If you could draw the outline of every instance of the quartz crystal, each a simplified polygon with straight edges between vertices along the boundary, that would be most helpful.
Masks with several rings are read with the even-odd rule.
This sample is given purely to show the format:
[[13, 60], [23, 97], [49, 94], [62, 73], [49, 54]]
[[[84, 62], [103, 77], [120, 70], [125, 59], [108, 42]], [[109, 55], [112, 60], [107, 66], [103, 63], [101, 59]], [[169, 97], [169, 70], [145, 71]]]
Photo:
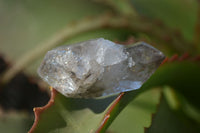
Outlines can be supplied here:
[[72, 45], [64, 46], [59, 47], [47, 52], [43, 61], [38, 69], [38, 73], [42, 79], [48, 83], [51, 86], [64, 95], [68, 97], [85, 97], [83, 98], [106, 96], [128, 91], [139, 89], [142, 85], [154, 72], [163, 60], [165, 56], [164, 56], [162, 52], [143, 42], [139, 42], [134, 45], [126, 47], [126, 46], [118, 44], [102, 38], [98, 38], [100, 39], [96, 39], [78, 43]]

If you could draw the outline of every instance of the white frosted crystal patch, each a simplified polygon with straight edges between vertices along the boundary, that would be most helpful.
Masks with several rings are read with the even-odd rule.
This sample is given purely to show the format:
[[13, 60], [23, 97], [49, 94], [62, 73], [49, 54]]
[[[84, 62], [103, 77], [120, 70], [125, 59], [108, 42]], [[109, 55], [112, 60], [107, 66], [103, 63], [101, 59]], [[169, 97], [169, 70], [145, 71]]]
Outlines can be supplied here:
[[98, 47], [96, 58], [97, 58], [96, 61], [100, 64], [104, 66], [113, 65], [118, 63], [122, 61], [123, 60], [127, 59], [127, 55], [128, 54], [124, 53], [124, 47], [121, 45], [115, 44], [115, 43], [108, 40], [106, 40], [102, 38], [96, 40], [96, 46], [98, 46], [97, 49]]
[[43, 61], [38, 69], [38, 73], [43, 80], [47, 82], [51, 86], [56, 89], [64, 95], [68, 97], [95, 97], [111, 95], [123, 92], [132, 90], [139, 89], [142, 85], [153, 73], [160, 64], [164, 58], [164, 55], [158, 50], [147, 44], [142, 42], [128, 48], [105, 39], [101, 38], [78, 43], [72, 45], [64, 46], [59, 47], [47, 52]]

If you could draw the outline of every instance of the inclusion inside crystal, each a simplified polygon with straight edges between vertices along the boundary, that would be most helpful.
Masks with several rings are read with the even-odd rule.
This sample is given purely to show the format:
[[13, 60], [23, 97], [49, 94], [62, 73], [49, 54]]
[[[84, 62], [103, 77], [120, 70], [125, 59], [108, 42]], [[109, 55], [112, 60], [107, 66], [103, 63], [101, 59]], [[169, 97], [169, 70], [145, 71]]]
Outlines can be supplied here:
[[158, 50], [147, 44], [143, 42], [140, 42], [132, 46], [128, 47], [106, 40], [102, 38], [98, 38], [100, 39], [96, 39], [78, 43], [72, 45], [64, 46], [59, 47], [47, 52], [43, 61], [38, 69], [38, 74], [51, 86], [67, 97], [95, 97], [112, 95], [117, 93], [139, 89], [146, 80], [152, 75], [163, 60], [165, 56]]

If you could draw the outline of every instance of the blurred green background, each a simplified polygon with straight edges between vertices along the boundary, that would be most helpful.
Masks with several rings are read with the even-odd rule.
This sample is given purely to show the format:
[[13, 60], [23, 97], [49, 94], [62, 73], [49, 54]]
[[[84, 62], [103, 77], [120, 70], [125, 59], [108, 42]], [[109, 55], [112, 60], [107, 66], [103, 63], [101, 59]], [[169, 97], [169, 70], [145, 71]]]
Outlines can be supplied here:
[[[199, 3], [198, 0], [123, 0], [64, 0], [0, 0], [0, 53], [5, 60], [12, 66], [13, 65], [23, 58], [36, 47], [40, 48], [41, 43], [51, 38], [58, 32], [70, 24], [73, 26], [77, 23], [81, 24], [85, 18], [96, 17], [109, 13], [113, 13], [117, 16], [130, 17], [133, 22], [135, 21], [130, 11], [136, 12], [138, 17], [150, 23], [155, 22], [159, 28], [160, 33], [157, 37], [162, 34], [168, 33], [170, 37], [177, 34], [177, 38], [181, 33], [181, 39], [190, 44], [195, 40], [196, 28], [195, 28], [198, 23], [198, 7]], [[151, 123], [152, 113], [155, 113], [161, 95], [159, 89], [153, 89], [143, 93], [128, 105], [111, 125], [107, 131], [111, 133], [144, 133], [144, 127], [149, 127]], [[133, 37], [135, 41], [143, 40], [148, 42], [165, 53], [169, 57], [177, 53], [182, 54], [188, 51], [177, 51], [172, 47], [171, 49], [171, 42], [162, 43], [166, 40], [161, 41], [163, 36], [159, 38], [153, 37], [149, 34], [154, 33], [154, 29], [149, 29], [152, 31], [144, 32], [139, 30], [135, 31], [128, 28], [117, 28], [102, 27], [102, 28], [93, 30], [78, 34], [70, 38], [58, 45], [69, 44], [94, 38], [98, 38], [102, 37], [113, 41], [126, 42], [128, 38]], [[14, 108], [6, 109], [1, 104], [0, 113], [0, 132], [9, 133], [14, 132], [19, 133], [26, 132], [30, 129], [35, 116], [24, 108], [19, 110]], [[45, 53], [45, 52], [26, 66], [23, 70], [27, 75], [38, 79], [37, 73], [37, 69]], [[195, 117], [200, 115], [195, 113]], [[1, 89], [5, 89], [5, 87], [1, 87]], [[42, 104], [38, 104], [39, 107]]]

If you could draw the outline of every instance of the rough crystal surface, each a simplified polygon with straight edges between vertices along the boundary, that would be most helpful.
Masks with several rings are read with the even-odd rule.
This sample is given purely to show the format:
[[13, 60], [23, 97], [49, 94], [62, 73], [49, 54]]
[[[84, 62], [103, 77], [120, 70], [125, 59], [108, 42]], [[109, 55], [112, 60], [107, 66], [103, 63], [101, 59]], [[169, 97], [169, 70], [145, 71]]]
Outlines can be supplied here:
[[128, 47], [123, 46], [102, 38], [100, 38], [66, 46], [62, 46], [54, 49], [50, 51], [46, 54], [44, 59], [38, 70], [38, 73], [47, 83], [67, 97], [95, 97], [111, 95], [123, 92], [132, 90], [139, 89], [142, 85], [154, 72], [163, 60], [164, 56], [160, 51], [147, 44], [143, 42], [140, 42], [132, 46]]

